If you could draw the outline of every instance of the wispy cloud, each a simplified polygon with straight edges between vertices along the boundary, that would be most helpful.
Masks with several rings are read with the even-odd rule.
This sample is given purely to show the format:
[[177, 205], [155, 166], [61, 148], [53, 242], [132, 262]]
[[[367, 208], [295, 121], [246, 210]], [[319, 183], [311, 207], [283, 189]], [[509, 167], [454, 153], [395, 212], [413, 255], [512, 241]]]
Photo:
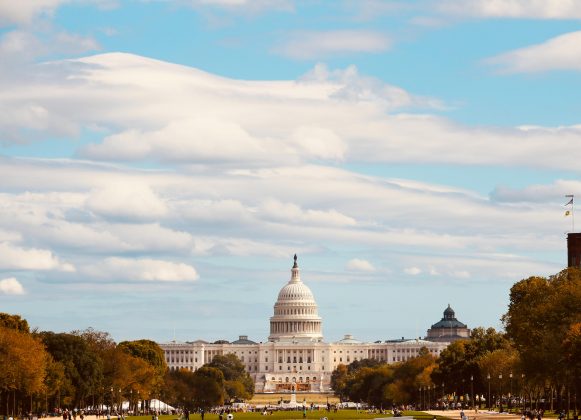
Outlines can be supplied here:
[[356, 259], [352, 259], [347, 263], [346, 267], [348, 270], [366, 272], [372, 272], [376, 271], [375, 267], [368, 261], [363, 259], [355, 258]]
[[581, 4], [575, 0], [437, 0], [432, 2], [433, 7], [438, 11], [451, 15], [462, 17], [487, 18], [513, 18], [536, 19], [577, 19], [581, 18]]
[[358, 30], [336, 30], [332, 31], [307, 31], [295, 32], [288, 35], [288, 39], [275, 47], [275, 52], [293, 59], [302, 60], [320, 60], [332, 56], [350, 55], [356, 53], [380, 53], [386, 51], [391, 47], [392, 41], [387, 35], [377, 32]]
[[575, 32], [567, 33], [548, 40], [543, 43], [522, 48], [507, 52], [488, 59], [485, 62], [490, 65], [497, 67], [500, 73], [535, 73], [559, 70], [570, 70], [581, 71], [581, 31]]

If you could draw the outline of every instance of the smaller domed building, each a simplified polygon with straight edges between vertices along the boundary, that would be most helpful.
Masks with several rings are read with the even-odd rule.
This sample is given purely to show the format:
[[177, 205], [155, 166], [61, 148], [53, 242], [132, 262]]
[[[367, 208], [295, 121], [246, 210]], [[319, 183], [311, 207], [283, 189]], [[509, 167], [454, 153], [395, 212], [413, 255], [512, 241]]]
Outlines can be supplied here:
[[470, 329], [464, 324], [457, 320], [454, 311], [448, 303], [448, 307], [444, 310], [443, 317], [440, 321], [432, 325], [430, 329], [427, 330], [426, 340], [438, 342], [453, 342], [462, 339], [466, 339], [470, 337]]

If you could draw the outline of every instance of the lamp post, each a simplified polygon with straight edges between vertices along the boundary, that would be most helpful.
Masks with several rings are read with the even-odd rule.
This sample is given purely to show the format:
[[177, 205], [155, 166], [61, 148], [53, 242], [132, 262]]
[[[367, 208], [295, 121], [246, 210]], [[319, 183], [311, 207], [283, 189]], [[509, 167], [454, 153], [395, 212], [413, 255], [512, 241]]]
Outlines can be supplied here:
[[445, 385], [443, 381], [442, 384], [442, 407], [444, 404], [445, 394], [444, 385]]
[[472, 374], [470, 378], [471, 384], [471, 402], [473, 409], [475, 405], [474, 402], [473, 383], [473, 376]]
[[419, 403], [419, 407], [421, 411], [422, 407], [422, 387], [421, 387], [418, 389], [419, 393], [420, 400]]
[[133, 405], [133, 400], [132, 396], [133, 392], [131, 388], [130, 390], [130, 394], [128, 410], [131, 410]]
[[509, 413], [512, 406], [512, 382], [513, 374], [512, 371], [509, 375], [510, 381], [509, 398], [508, 403], [508, 405]]
[[114, 391], [113, 387], [110, 388], [111, 396], [111, 404], [110, 402], [109, 412], [112, 412], [113, 407], [114, 395], [113, 393]]
[[499, 374], [499, 409], [499, 413], [502, 412], [502, 374]]
[[526, 407], [526, 400], [524, 386], [524, 381], [525, 375], [523, 372], [521, 375], [521, 395], [522, 409], [524, 410]]
[[121, 393], [122, 391], [120, 387], [119, 389], [119, 397], [118, 412], [122, 413], [122, 404]]
[[490, 381], [491, 377], [489, 372], [487, 375], [488, 383], [488, 407], [489, 411], [491, 407], [491, 396], [490, 385]]

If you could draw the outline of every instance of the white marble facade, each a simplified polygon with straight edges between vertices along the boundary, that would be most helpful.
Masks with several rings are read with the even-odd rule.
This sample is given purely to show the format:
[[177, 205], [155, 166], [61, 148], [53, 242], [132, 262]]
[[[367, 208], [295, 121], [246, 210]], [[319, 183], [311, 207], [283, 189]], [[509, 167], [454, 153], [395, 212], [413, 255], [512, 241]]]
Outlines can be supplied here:
[[205, 341], [160, 343], [160, 347], [164, 350], [166, 361], [170, 369], [187, 369], [193, 371], [211, 361], [214, 356], [233, 353], [239, 357], [254, 380], [256, 393], [289, 391], [294, 382], [298, 391], [319, 392], [331, 392], [330, 383], [331, 373], [340, 364], [348, 364], [354, 361], [364, 359], [374, 359], [389, 363], [395, 363], [415, 357], [423, 346], [436, 356], [450, 343], [427, 341], [418, 339], [404, 340], [394, 340], [371, 343], [359, 342], [349, 335], [337, 342], [329, 343], [323, 342], [322, 321], [318, 314], [317, 305], [311, 290], [301, 280], [296, 257], [291, 273], [291, 279], [280, 291], [274, 307], [274, 313], [270, 320], [270, 334], [266, 343], [256, 343], [243, 336], [233, 342], [209, 343]]

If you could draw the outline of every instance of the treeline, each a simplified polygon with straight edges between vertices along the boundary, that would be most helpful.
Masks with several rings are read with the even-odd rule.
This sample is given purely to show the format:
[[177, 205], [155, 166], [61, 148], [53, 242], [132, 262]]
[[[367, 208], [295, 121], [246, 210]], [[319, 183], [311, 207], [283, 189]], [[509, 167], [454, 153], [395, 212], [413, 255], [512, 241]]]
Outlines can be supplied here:
[[211, 364], [207, 365], [195, 372], [183, 371], [172, 372], [168, 370], [162, 349], [154, 342], [149, 340], [124, 341], [116, 344], [108, 333], [91, 329], [62, 333], [31, 331], [26, 320], [17, 315], [0, 313], [0, 415], [11, 414], [52, 412], [64, 408], [94, 408], [106, 406], [113, 411], [119, 410], [123, 402], [129, 402], [130, 411], [149, 410], [149, 400], [161, 399], [171, 405], [193, 409], [221, 403], [232, 398], [249, 398], [253, 395], [254, 385], [240, 360], [233, 355], [215, 357]]
[[493, 329], [474, 328], [469, 340], [456, 341], [445, 349], [436, 361], [425, 351], [414, 359], [394, 365], [378, 365], [374, 362], [364, 361], [345, 366], [339, 366], [333, 374], [333, 388], [339, 397], [356, 401], [364, 401], [375, 406], [412, 403], [433, 406], [452, 401], [471, 405], [475, 402], [482, 406], [500, 405], [539, 408], [577, 411], [577, 399], [581, 386], [581, 270], [570, 268], [550, 277], [531, 277], [520, 281], [511, 286], [508, 312], [501, 318], [506, 332], [498, 332]]

